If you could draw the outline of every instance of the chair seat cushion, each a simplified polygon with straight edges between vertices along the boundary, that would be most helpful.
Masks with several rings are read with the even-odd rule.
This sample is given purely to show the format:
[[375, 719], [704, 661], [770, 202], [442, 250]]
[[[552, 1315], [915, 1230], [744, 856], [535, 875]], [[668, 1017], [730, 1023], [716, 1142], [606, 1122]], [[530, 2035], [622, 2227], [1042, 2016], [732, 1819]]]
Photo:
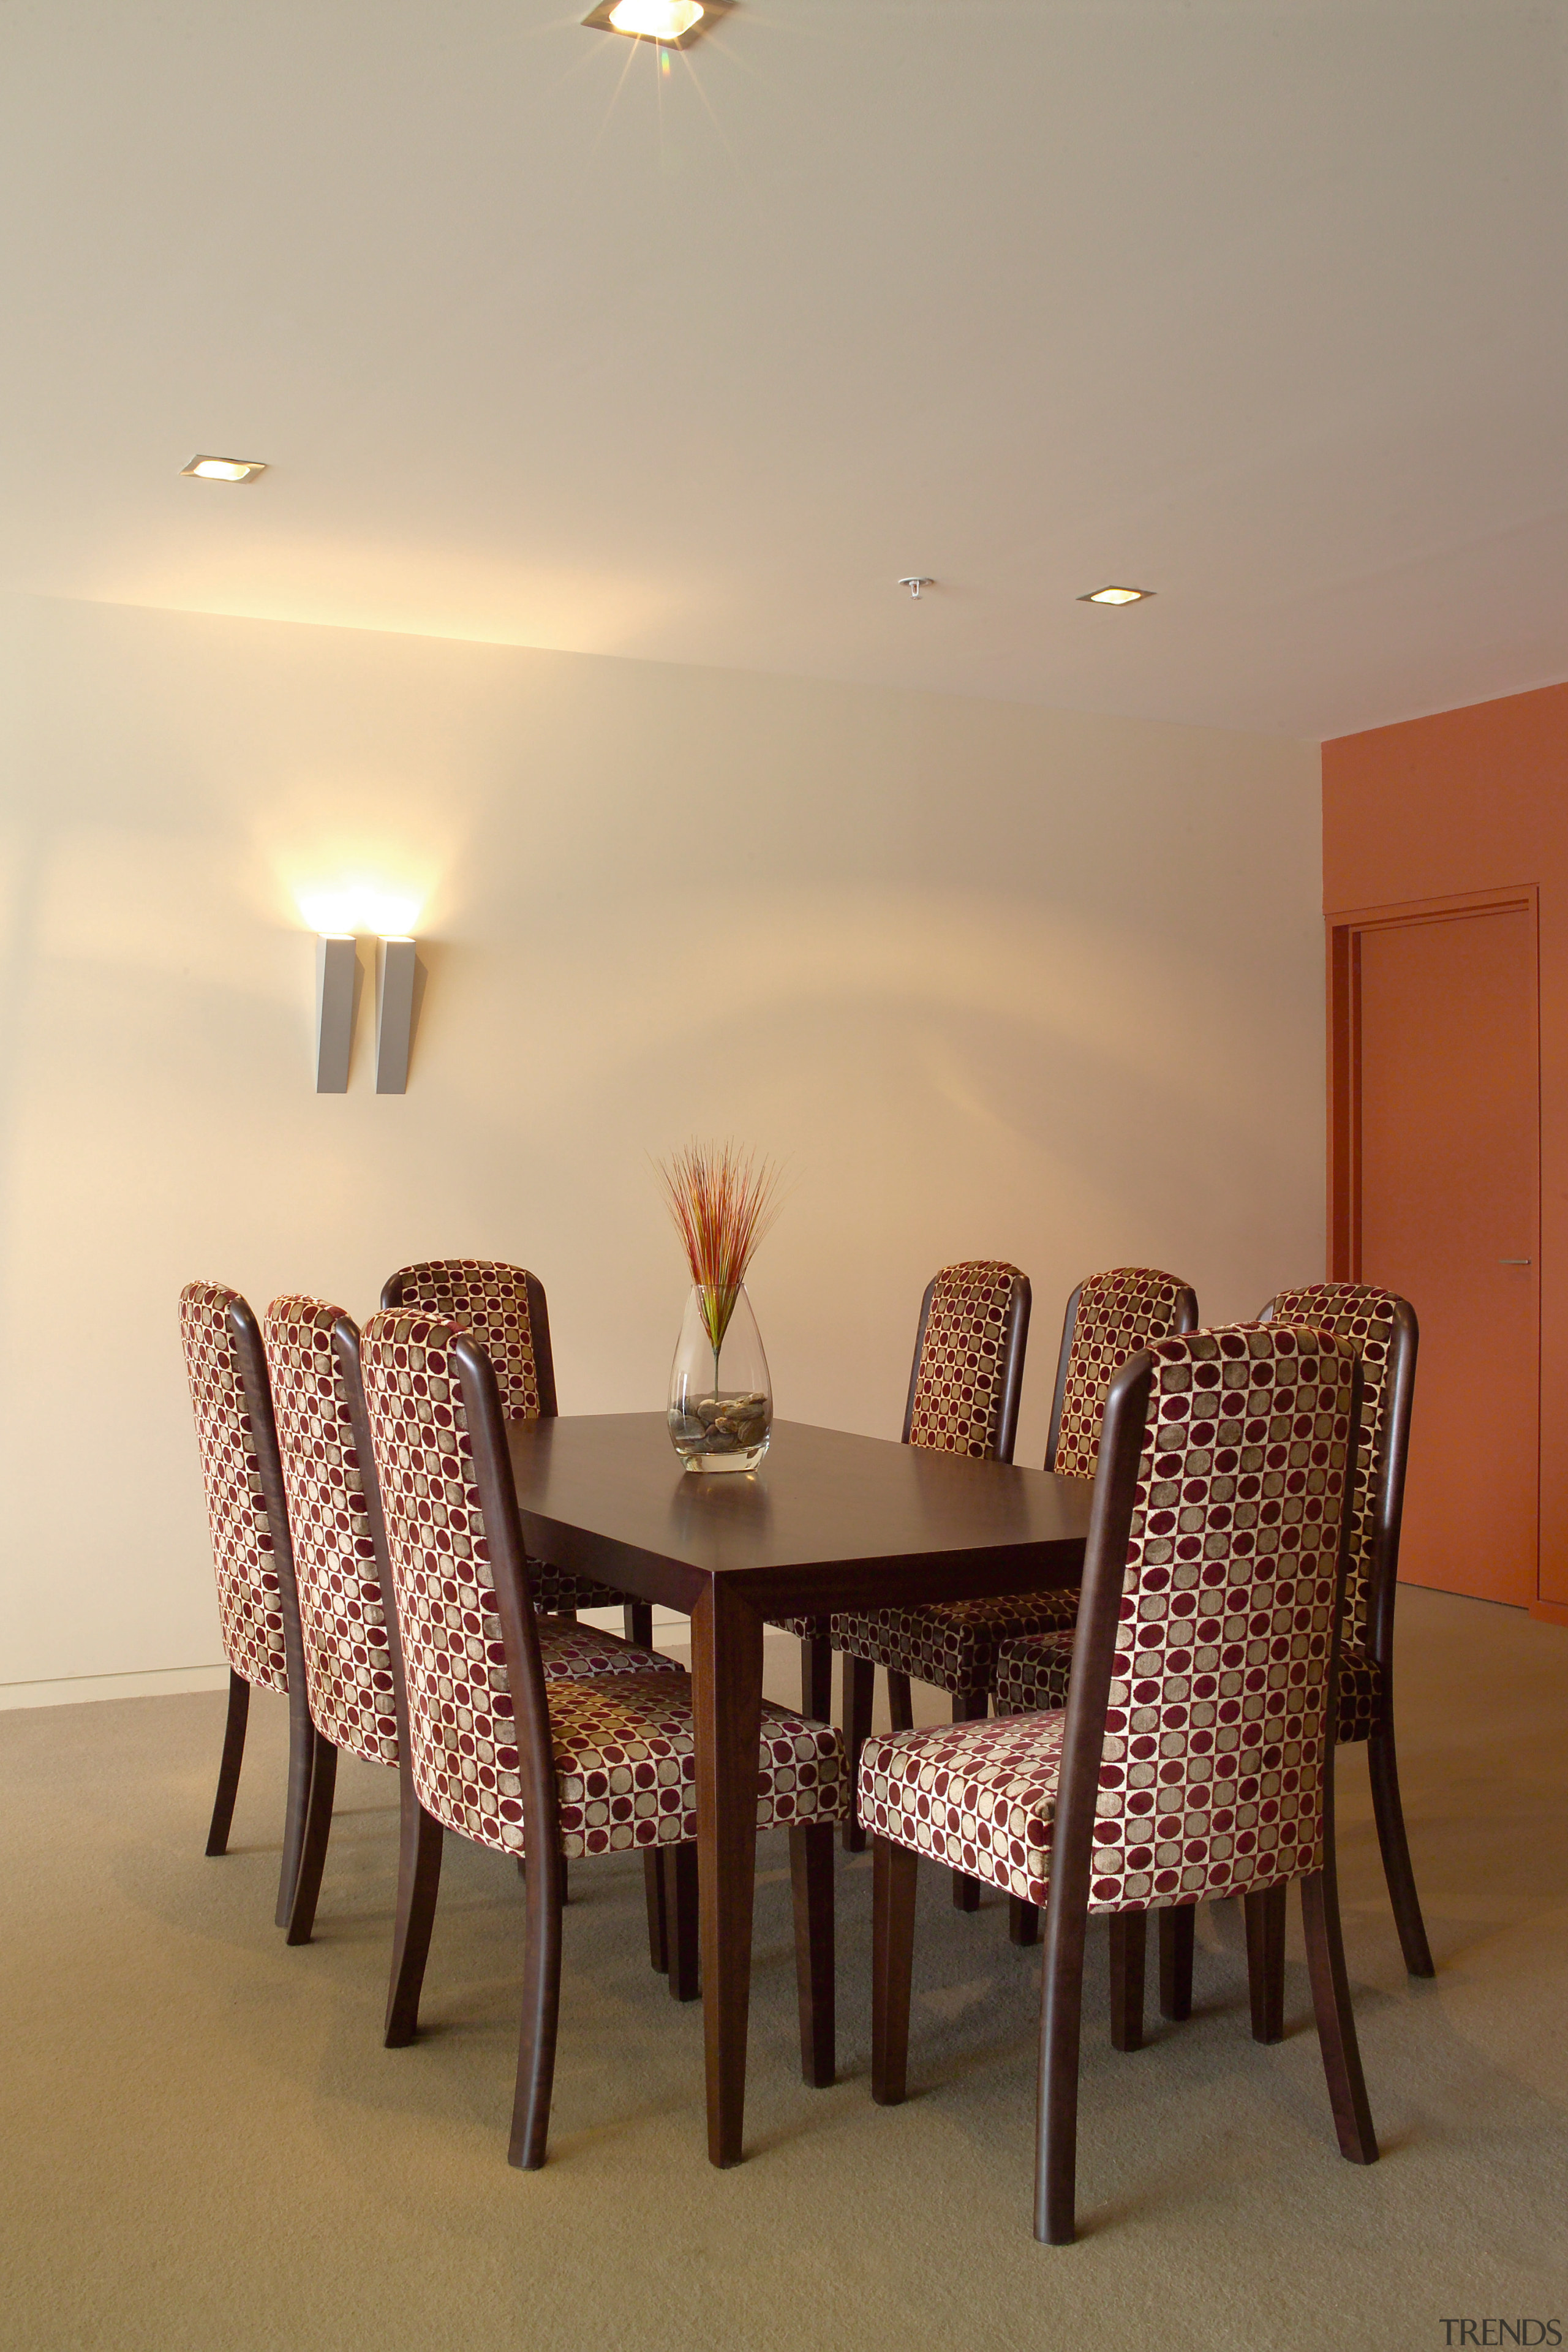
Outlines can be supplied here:
[[1021, 1636], [1051, 1632], [1076, 1624], [1079, 1595], [1076, 1590], [834, 1613], [829, 1634], [836, 1649], [953, 1694], [989, 1691], [1001, 1647]]
[[1061, 1629], [1052, 1633], [1032, 1634], [1006, 1643], [998, 1654], [994, 1681], [995, 1706], [998, 1716], [1062, 1709], [1067, 1704], [1074, 1637], [1073, 1630]]
[[1065, 1715], [1006, 1717], [871, 1737], [861, 1748], [858, 1785], [858, 1817], [865, 1829], [1039, 1906], [1047, 1898]]
[[[695, 1840], [697, 1832], [695, 1745], [691, 1680], [682, 1671], [552, 1678], [548, 1685], [563, 1853], [567, 1859]], [[433, 1769], [416, 1749], [415, 1769], [420, 1800], [437, 1819], [479, 1843], [520, 1855], [524, 1849], [523, 1812], [509, 1698], [493, 1712], [442, 1727], [446, 1744], [456, 1750], [448, 1769]], [[756, 1829], [836, 1822], [847, 1816], [849, 1799], [847, 1752], [839, 1731], [764, 1702], [758, 1760]]]
[[585, 1678], [602, 1675], [663, 1673], [679, 1675], [684, 1672], [678, 1663], [658, 1653], [570, 1619], [542, 1616], [537, 1622], [546, 1680]]
[[769, 1626], [805, 1640], [826, 1638], [830, 1635], [833, 1620], [830, 1612], [814, 1615], [795, 1615], [764, 1620]]

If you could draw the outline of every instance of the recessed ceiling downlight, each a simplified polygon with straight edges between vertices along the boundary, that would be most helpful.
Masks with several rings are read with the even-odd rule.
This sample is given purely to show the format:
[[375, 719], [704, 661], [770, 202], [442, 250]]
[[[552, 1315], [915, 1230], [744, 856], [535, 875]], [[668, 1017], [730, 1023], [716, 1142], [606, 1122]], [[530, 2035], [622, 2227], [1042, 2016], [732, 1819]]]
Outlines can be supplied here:
[[1148, 600], [1155, 592], [1122, 585], [1110, 585], [1080, 596], [1078, 600], [1103, 605], [1120, 606]]
[[183, 475], [203, 479], [238, 483], [252, 480], [267, 469], [265, 461], [239, 460], [199, 454], [180, 470]]
[[668, 47], [686, 47], [710, 29], [718, 17], [727, 12], [733, 0], [602, 0], [582, 22], [588, 27], [613, 31], [633, 38], [647, 39]]

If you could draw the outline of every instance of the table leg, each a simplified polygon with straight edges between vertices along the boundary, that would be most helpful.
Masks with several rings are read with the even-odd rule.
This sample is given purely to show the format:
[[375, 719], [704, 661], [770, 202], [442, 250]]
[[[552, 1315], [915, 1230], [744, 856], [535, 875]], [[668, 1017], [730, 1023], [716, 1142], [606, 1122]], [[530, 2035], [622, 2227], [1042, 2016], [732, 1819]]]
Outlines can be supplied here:
[[720, 1577], [711, 1581], [691, 1613], [699, 1847], [699, 1895], [710, 2159], [721, 2168], [737, 2164], [742, 2155], [755, 1864], [757, 1773], [762, 1706], [763, 1623], [760, 1615]]

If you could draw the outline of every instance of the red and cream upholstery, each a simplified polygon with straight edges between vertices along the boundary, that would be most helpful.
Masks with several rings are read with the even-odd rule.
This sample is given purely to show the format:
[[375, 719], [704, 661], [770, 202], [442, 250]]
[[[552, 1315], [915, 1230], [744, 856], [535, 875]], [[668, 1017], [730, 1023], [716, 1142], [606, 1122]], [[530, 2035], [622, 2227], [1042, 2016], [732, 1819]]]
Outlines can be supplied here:
[[258, 1442], [229, 1321], [229, 1311], [240, 1294], [217, 1283], [199, 1281], [186, 1285], [180, 1297], [180, 1328], [201, 1458], [225, 1652], [233, 1671], [247, 1682], [286, 1695], [288, 1681], [278, 1548], [263, 1489]]
[[1208, 1896], [1240, 1895], [1246, 1903], [1249, 1952], [1277, 1944], [1283, 1983], [1283, 1891], [1299, 1879], [1317, 2021], [1341, 2153], [1363, 2164], [1377, 2155], [1347, 1990], [1327, 1816], [1332, 1738], [1331, 1699], [1356, 1427], [1358, 1372], [1353, 1347], [1328, 1332], [1280, 1321], [1160, 1338], [1113, 1377], [1106, 1407], [1072, 1676], [1066, 1707], [868, 1738], [857, 1772], [858, 1811], [875, 1842], [872, 2086], [879, 2104], [899, 2104], [906, 2094], [917, 1856], [924, 1856], [1047, 1911], [1037, 2130], [1036, 2236], [1059, 2244], [1075, 2236], [1077, 2109], [1086, 1918], [1109, 1914], [1113, 2014], [1142, 2000], [1144, 1914], [1168, 1920]]
[[1271, 1314], [1277, 1321], [1310, 1321], [1350, 1340], [1360, 1357], [1363, 1374], [1362, 1437], [1352, 1503], [1352, 1525], [1341, 1653], [1337, 1738], [1342, 1745], [1368, 1739], [1383, 1711], [1385, 1677], [1370, 1647], [1370, 1612], [1378, 1545], [1378, 1509], [1387, 1462], [1391, 1374], [1396, 1317], [1402, 1303], [1395, 1295], [1357, 1284], [1322, 1284], [1282, 1291], [1273, 1299]]
[[353, 1430], [350, 1403], [332, 1349], [331, 1332], [342, 1310], [312, 1297], [288, 1296], [274, 1300], [264, 1317], [263, 1330], [294, 1555], [307, 1685], [312, 1722], [321, 1737], [365, 1761], [395, 1766], [398, 1756], [393, 1667], [368, 1505]]
[[1066, 1706], [1074, 1641], [1072, 1627], [1027, 1635], [1004, 1644], [997, 1656], [993, 1698], [998, 1717], [1062, 1708]]
[[[1003, 1646], [1073, 1626], [1079, 1599], [1076, 1590], [835, 1614], [829, 1627], [834, 1648], [948, 1692], [977, 1710], [994, 1683]], [[1058, 1370], [1059, 1404], [1053, 1453], [1046, 1466], [1065, 1475], [1092, 1477], [1097, 1458], [1100, 1420], [1110, 1381], [1123, 1362], [1147, 1342], [1195, 1322], [1195, 1304], [1186, 1285], [1155, 1269], [1131, 1267], [1087, 1277], [1075, 1295], [1063, 1340], [1064, 1360]]]
[[[414, 1782], [421, 1805], [435, 1820], [479, 1843], [521, 1853], [523, 1827], [514, 1707], [461, 1393], [449, 1349], [459, 1328], [452, 1321], [397, 1309], [373, 1317], [363, 1337], [363, 1372], [405, 1657]], [[695, 1747], [689, 1677], [673, 1666], [585, 1680], [551, 1679], [548, 1695], [563, 1854], [575, 1857], [695, 1839]], [[844, 1742], [835, 1730], [767, 1706], [758, 1761], [757, 1822], [760, 1828], [836, 1821], [848, 1807]]]
[[[273, 1301], [263, 1324], [293, 1543], [311, 1719], [323, 1738], [368, 1761], [395, 1765], [398, 1759], [392, 1662], [370, 1517], [353, 1433], [351, 1402], [331, 1338], [343, 1310], [314, 1298], [290, 1297]], [[546, 1678], [585, 1679], [609, 1674], [680, 1673], [674, 1661], [569, 1619], [543, 1618], [539, 1630]], [[499, 1650], [499, 1620], [487, 1629]]]
[[905, 1442], [932, 1450], [961, 1454], [975, 1459], [994, 1458], [1001, 1449], [1003, 1416], [1009, 1391], [1010, 1314], [1020, 1270], [1004, 1262], [971, 1261], [944, 1267], [932, 1283], [919, 1339], [906, 1416]]
[[[477, 1338], [493, 1364], [509, 1420], [531, 1420], [555, 1415], [557, 1406], [543, 1288], [526, 1269], [503, 1262], [450, 1257], [400, 1268], [383, 1286], [382, 1307], [415, 1310], [449, 1321]], [[535, 1608], [548, 1613], [639, 1603], [635, 1597], [531, 1559], [530, 1577]]]
[[[1282, 1324], [1176, 1336], [1152, 1344], [1155, 1379], [1134, 1506], [1099, 1776], [1089, 1909], [1140, 1909], [1260, 1888], [1321, 1867], [1325, 1719], [1354, 1360], [1349, 1344]], [[1065, 1715], [1060, 1710], [871, 1738], [860, 1752], [858, 1809], [867, 1829], [1039, 1906], [1048, 1885]]]
[[1196, 1314], [1189, 1287], [1169, 1274], [1148, 1267], [1121, 1267], [1087, 1277], [1079, 1288], [1060, 1381], [1060, 1395], [1047, 1468], [1061, 1475], [1093, 1477], [1097, 1465], [1100, 1427], [1109, 1385], [1123, 1361], [1151, 1341], [1192, 1328]]

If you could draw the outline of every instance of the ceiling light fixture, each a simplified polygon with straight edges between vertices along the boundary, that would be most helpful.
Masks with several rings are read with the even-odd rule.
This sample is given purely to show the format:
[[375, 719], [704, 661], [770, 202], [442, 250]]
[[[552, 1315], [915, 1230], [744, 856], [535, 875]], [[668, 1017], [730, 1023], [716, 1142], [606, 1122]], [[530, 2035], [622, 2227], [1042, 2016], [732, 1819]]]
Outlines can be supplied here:
[[651, 40], [664, 47], [689, 47], [733, 5], [733, 0], [603, 0], [582, 20], [585, 27], [613, 31], [633, 38]]
[[198, 454], [181, 470], [182, 475], [204, 479], [239, 483], [254, 479], [268, 468], [265, 461], [244, 461]]
[[1105, 605], [1120, 606], [1147, 600], [1156, 593], [1129, 586], [1110, 585], [1080, 596], [1078, 600]]
[[931, 575], [907, 575], [900, 578], [897, 584], [908, 588], [913, 600], [920, 601], [923, 588], [938, 584]]

